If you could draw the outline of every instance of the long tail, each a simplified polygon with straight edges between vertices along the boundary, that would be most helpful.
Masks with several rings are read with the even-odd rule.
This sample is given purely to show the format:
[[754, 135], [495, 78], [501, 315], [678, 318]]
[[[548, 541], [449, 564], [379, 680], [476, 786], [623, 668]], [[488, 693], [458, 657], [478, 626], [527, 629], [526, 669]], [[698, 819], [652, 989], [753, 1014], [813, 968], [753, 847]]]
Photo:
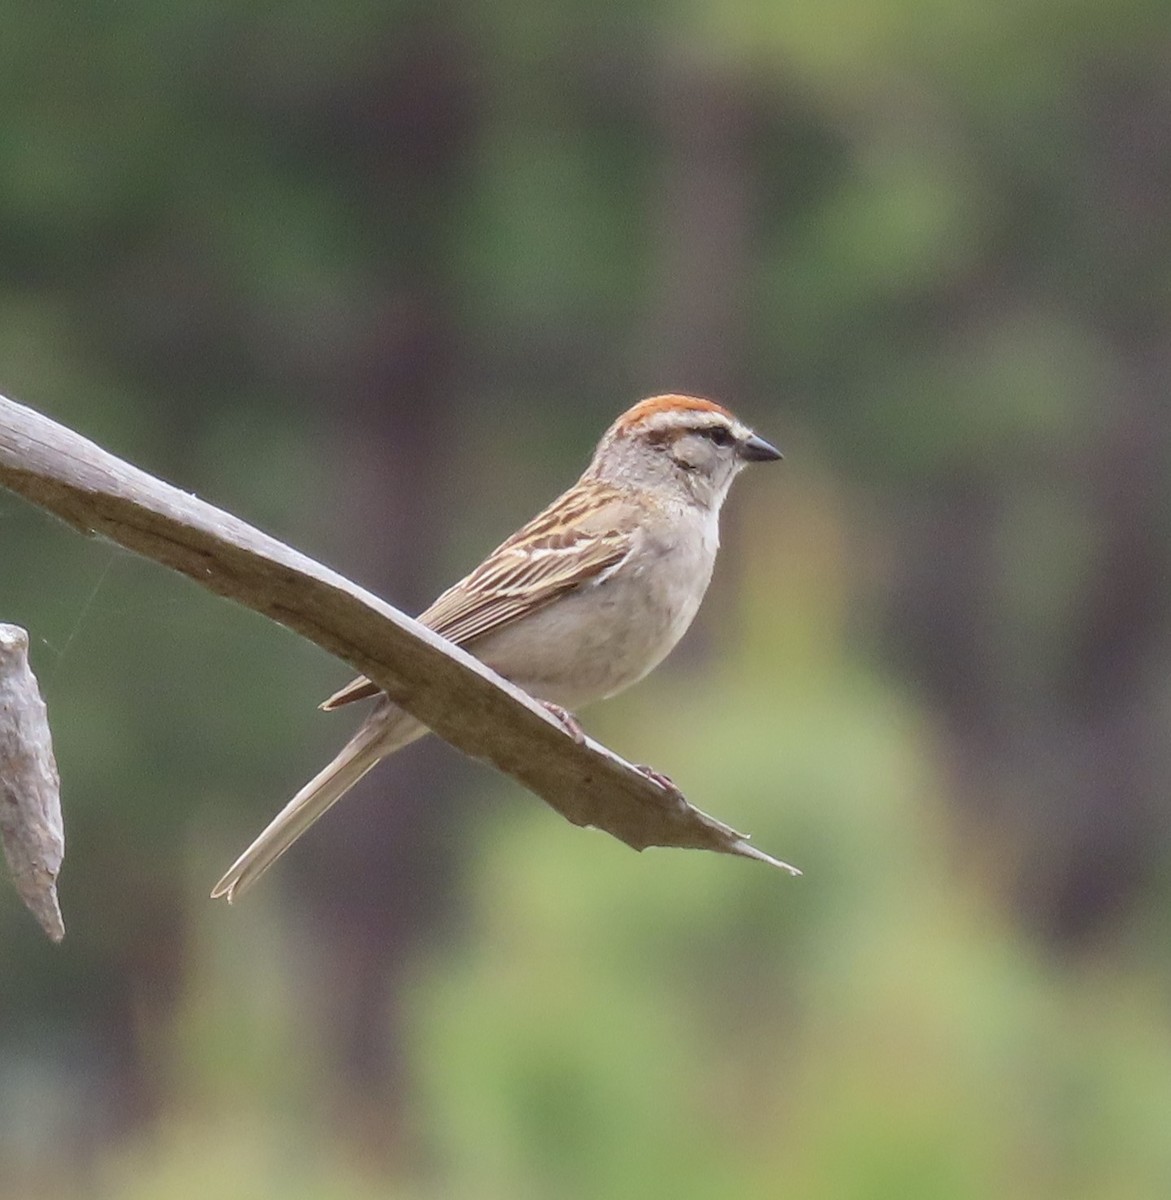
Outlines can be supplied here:
[[388, 705], [375, 710], [333, 760], [301, 788], [227, 871], [211, 892], [212, 899], [225, 896], [230, 904], [249, 887], [316, 821], [382, 759], [426, 733], [426, 727], [398, 709]]

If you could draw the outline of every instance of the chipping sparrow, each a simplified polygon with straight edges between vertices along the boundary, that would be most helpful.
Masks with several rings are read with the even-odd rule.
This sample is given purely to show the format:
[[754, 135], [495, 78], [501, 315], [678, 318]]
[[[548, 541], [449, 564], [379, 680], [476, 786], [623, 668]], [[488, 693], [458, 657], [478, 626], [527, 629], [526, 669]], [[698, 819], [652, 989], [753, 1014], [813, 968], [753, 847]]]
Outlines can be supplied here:
[[[615, 694], [642, 678], [667, 655], [690, 625], [708, 586], [718, 545], [718, 515], [732, 480], [747, 462], [775, 460], [782, 455], [722, 407], [705, 399], [665, 394], [636, 403], [610, 427], [578, 482], [494, 551], [480, 566], [444, 593], [419, 618], [421, 623], [469, 651], [551, 708], [578, 734], [576, 723], [566, 711]], [[427, 733], [427, 727], [392, 703], [373, 683], [361, 676], [320, 705], [328, 711], [361, 699], [379, 697], [371, 713], [335, 759], [301, 789], [219, 881], [211, 895], [232, 900], [254, 882], [298, 837], [380, 760]]]

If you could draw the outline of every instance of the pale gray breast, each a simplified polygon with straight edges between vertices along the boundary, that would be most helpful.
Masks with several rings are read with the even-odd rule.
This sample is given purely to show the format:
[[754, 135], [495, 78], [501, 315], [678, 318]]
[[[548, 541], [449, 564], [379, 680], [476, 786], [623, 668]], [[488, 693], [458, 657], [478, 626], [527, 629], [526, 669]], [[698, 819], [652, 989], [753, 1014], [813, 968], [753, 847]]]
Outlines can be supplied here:
[[718, 542], [718, 527], [714, 519], [673, 521], [670, 535], [652, 528], [640, 532], [640, 541], [629, 558], [597, 582], [582, 586], [542, 610], [484, 639], [474, 650], [485, 662], [535, 695], [572, 709], [617, 693], [643, 677], [666, 656], [691, 624], [710, 580]]

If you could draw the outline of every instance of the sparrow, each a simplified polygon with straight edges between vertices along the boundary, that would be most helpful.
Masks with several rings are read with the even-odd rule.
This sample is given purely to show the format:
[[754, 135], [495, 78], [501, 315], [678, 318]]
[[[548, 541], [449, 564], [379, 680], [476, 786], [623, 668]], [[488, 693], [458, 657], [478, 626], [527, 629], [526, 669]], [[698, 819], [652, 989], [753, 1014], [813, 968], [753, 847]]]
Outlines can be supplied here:
[[[444, 593], [417, 620], [465, 650], [551, 708], [574, 736], [581, 736], [573, 711], [617, 694], [647, 675], [669, 653], [689, 627], [708, 588], [719, 544], [718, 516], [733, 480], [748, 463], [780, 459], [780, 452], [718, 403], [688, 395], [666, 394], [642, 400], [619, 417], [605, 433], [578, 481]], [[371, 680], [359, 676], [319, 706], [328, 712], [367, 698], [375, 701], [369, 715], [336, 757], [294, 796], [222, 877], [210, 894], [233, 901], [246, 890], [319, 818], [381, 760], [429, 732], [426, 726], [393, 703]]]

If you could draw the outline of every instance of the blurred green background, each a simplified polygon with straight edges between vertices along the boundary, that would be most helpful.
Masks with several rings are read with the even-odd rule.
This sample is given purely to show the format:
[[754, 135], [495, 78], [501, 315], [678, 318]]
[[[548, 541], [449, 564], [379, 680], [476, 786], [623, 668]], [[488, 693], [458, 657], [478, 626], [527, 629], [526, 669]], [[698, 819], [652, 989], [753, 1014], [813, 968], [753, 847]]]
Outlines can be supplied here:
[[0, 5], [0, 389], [306, 550], [414, 612], [573, 478], [605, 424], [641, 394], [679, 389], [717, 396], [786, 450], [786, 463], [748, 474], [730, 499], [718, 577], [695, 629], [665, 668], [584, 721], [623, 754], [669, 771], [693, 800], [807, 870], [800, 881], [701, 853], [630, 850], [569, 826], [515, 785], [428, 743], [381, 767], [236, 909], [208, 902], [208, 887], [270, 814], [346, 738], [352, 720], [314, 709], [350, 672], [288, 633], [0, 494], [0, 618], [28, 626], [55, 729], [70, 841], [61, 892], [70, 936], [52, 948], [6, 887], [0, 901], [0, 1195], [13, 1198], [404, 1200], [1149, 1198], [1171, 1196], [1171, 221], [1171, 21], [1161, 0], [559, 3], [9, 3]]

